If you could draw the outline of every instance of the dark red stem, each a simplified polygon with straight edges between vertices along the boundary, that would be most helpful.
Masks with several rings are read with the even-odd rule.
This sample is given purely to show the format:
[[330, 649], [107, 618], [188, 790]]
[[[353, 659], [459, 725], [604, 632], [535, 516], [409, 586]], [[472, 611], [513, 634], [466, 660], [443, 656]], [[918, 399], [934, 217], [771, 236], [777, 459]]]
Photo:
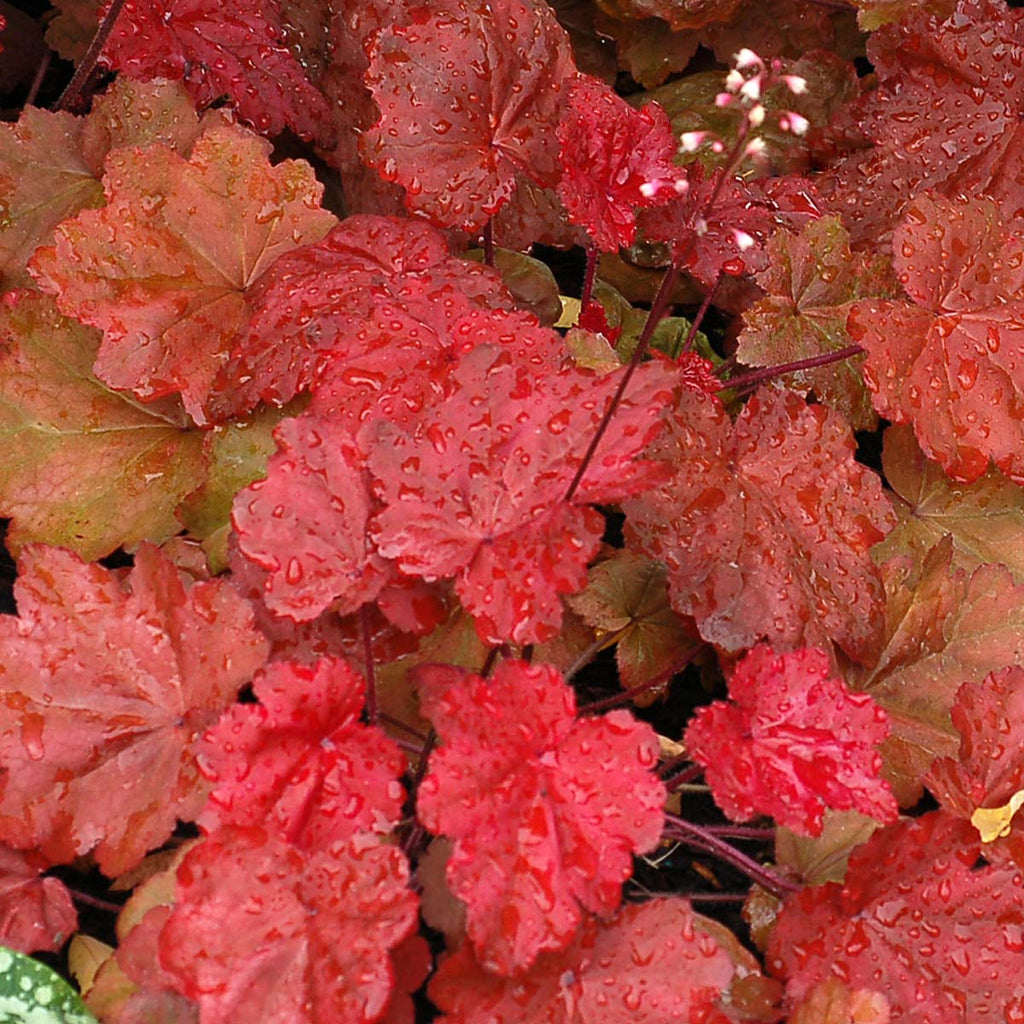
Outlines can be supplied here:
[[492, 268], [495, 264], [495, 245], [493, 235], [492, 221], [488, 219], [483, 228], [484, 263]]
[[52, 59], [52, 51], [47, 49], [42, 59], [35, 75], [26, 100], [26, 106], [34, 106], [46, 74], [50, 66]]
[[120, 904], [95, 897], [74, 888], [67, 887], [68, 891], [75, 902], [108, 912], [119, 914], [123, 908]]
[[690, 763], [691, 759], [688, 753], [683, 753], [660, 765], [659, 772], [669, 789], [689, 783], [700, 776], [703, 771], [702, 766]]
[[771, 841], [775, 835], [775, 828], [727, 824], [729, 825], [711, 825], [703, 826], [708, 833], [723, 838], [743, 839], [754, 841]]
[[378, 713], [376, 694], [376, 686], [369, 604], [364, 603], [360, 610], [360, 615], [366, 682], [366, 692], [365, 707], [367, 720], [372, 724], [376, 722]]
[[670, 667], [651, 679], [610, 697], [584, 705], [577, 711], [581, 715], [592, 715], [633, 701], [635, 697], [662, 686], [691, 662], [698, 652], [703, 651], [703, 644], [675, 661]]
[[599, 254], [596, 245], [591, 241], [588, 245], [586, 255], [586, 265], [581, 295], [581, 316], [592, 302], [593, 291]]
[[713, 298], [725, 276], [724, 271], [719, 271], [715, 280], [707, 291], [697, 312], [691, 324], [687, 334], [679, 350], [680, 353], [691, 351], [696, 336]]
[[[426, 740], [422, 746], [416, 770], [411, 782], [410, 791], [414, 796], [426, 772], [430, 754], [435, 746], [437, 739], [437, 734], [432, 728]], [[411, 857], [418, 847], [425, 833], [423, 826], [416, 821], [402, 843], [402, 849], [407, 856]]]
[[54, 106], [55, 110], [76, 111], [83, 99], [85, 88], [99, 60], [100, 54], [110, 35], [124, 5], [124, 0], [112, 0], [110, 7], [100, 23], [85, 55], [76, 70], [70, 82]]
[[613, 643], [629, 628], [628, 625], [609, 633], [606, 633], [596, 639], [583, 650], [569, 668], [564, 673], [565, 682], [571, 681], [574, 676], [591, 662], [601, 650]]
[[669, 299], [678, 274], [678, 267], [673, 263], [667, 271], [653, 303], [633, 354], [619, 385], [612, 397], [584, 455], [564, 498], [567, 503], [571, 501], [619, 405], [632, 377], [646, 352], [657, 325], [664, 316], [669, 306]]
[[667, 813], [664, 834], [665, 838], [682, 842], [690, 846], [712, 854], [745, 874], [764, 889], [781, 898], [799, 890], [801, 886], [782, 877], [732, 846], [704, 827]]
[[[377, 717], [378, 723], [385, 724], [404, 732], [419, 741], [420, 747], [426, 741], [426, 734], [395, 717], [386, 713], [379, 711]], [[419, 747], [415, 748], [418, 752]]]
[[748, 389], [758, 384], [786, 374], [825, 365], [852, 357], [864, 353], [865, 349], [858, 345], [851, 345], [835, 351], [793, 362], [755, 370], [735, 377], [723, 383], [718, 390], [735, 390]]

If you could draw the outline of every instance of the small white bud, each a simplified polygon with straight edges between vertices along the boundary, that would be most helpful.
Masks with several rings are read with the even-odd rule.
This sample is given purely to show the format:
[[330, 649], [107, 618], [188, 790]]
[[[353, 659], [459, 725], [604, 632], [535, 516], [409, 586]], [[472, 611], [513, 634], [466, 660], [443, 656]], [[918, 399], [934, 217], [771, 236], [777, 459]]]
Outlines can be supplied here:
[[745, 81], [745, 77], [737, 69], [731, 69], [728, 73], [725, 79], [725, 87], [729, 92], [734, 93], [738, 91], [743, 85]]
[[736, 244], [741, 251], [746, 251], [755, 245], [755, 239], [747, 233], [738, 229], [733, 229], [733, 234]]
[[750, 109], [747, 115], [747, 119], [751, 126], [756, 128], [763, 124], [765, 117], [765, 109], [763, 105], [759, 103]]
[[681, 178], [675, 181], [673, 187], [677, 194], [682, 195], [688, 190], [689, 186], [688, 180]]
[[798, 95], [805, 93], [807, 89], [807, 82], [805, 78], [795, 75], [784, 75], [783, 80], [788, 88], [793, 94]]
[[785, 131], [789, 131], [796, 135], [801, 136], [805, 134], [809, 126], [809, 120], [796, 112], [787, 112], [780, 120], [780, 127]]
[[714, 103], [716, 107], [720, 107], [720, 108], [729, 106], [734, 98], [734, 96], [727, 92], [723, 92], [716, 94]]
[[680, 151], [688, 153], [695, 152], [700, 146], [708, 135], [707, 131], [692, 131], [683, 133], [680, 137]]
[[659, 183], [646, 181], [642, 183], [639, 188], [641, 195], [645, 198], [650, 198], [654, 197], [659, 189]]
[[761, 156], [766, 150], [766, 145], [765, 140], [761, 137], [757, 137], [750, 140], [747, 144], [744, 150], [745, 155], [751, 157]]
[[759, 101], [761, 96], [761, 76], [756, 76], [745, 81], [739, 92], [741, 96], [753, 102]]
[[725, 146], [721, 140], [715, 140], [711, 145], [712, 152], [716, 154], [722, 154], [725, 150]]
[[735, 66], [739, 69], [763, 65], [763, 61], [755, 51], [745, 47], [734, 55]]

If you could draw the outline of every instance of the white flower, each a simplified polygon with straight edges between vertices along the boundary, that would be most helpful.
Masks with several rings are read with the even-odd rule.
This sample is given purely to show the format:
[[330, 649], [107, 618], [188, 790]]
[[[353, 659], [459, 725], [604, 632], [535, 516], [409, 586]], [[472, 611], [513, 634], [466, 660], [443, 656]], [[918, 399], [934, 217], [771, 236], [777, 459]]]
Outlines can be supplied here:
[[708, 134], [706, 131], [692, 131], [682, 133], [680, 140], [680, 151], [688, 153], [695, 152], [701, 145]]
[[757, 102], [760, 98], [761, 94], [761, 76], [756, 76], [745, 81], [739, 92], [741, 96], [753, 102]]
[[755, 239], [747, 233], [738, 229], [733, 229], [733, 233], [734, 239], [738, 247], [742, 251], [746, 251], [755, 245]]
[[763, 61], [754, 51], [745, 47], [734, 55], [735, 67], [741, 70], [750, 67], [754, 67], [763, 66]]

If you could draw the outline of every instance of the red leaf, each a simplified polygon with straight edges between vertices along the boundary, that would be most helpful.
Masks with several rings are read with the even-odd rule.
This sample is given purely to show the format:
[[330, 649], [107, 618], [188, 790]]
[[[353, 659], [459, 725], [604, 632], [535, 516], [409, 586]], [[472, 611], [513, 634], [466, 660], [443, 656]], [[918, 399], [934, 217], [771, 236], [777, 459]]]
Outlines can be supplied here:
[[271, 611], [301, 621], [314, 619], [337, 599], [342, 614], [353, 612], [378, 595], [390, 572], [388, 564], [370, 547], [366, 531], [373, 500], [361, 457], [345, 425], [328, 419], [305, 416], [283, 421], [274, 431], [280, 450], [269, 459], [266, 478], [237, 493], [232, 516], [241, 552], [268, 572], [262, 596]]
[[324, 353], [316, 378], [310, 414], [344, 424], [353, 436], [372, 434], [374, 419], [414, 430], [428, 406], [438, 404], [460, 386], [455, 370], [458, 360], [480, 345], [500, 346], [513, 356], [517, 365], [529, 366], [535, 374], [559, 367], [567, 351], [561, 334], [540, 325], [533, 314], [511, 310], [482, 308], [457, 290], [424, 287], [420, 296], [417, 288], [408, 287], [401, 306], [379, 303], [372, 320], [348, 337], [339, 338], [334, 348]]
[[0, 845], [0, 945], [28, 954], [42, 951], [55, 952], [62, 948], [70, 936], [78, 931], [78, 917], [70, 895], [64, 883], [55, 877], [40, 877], [49, 865], [46, 859], [33, 852], [20, 852]]
[[615, 431], [610, 431], [570, 502], [564, 497], [623, 370], [600, 376], [573, 368], [533, 377], [507, 355], [488, 346], [469, 354], [455, 371], [458, 386], [448, 401], [430, 410], [413, 431], [380, 423], [367, 461], [385, 507], [370, 528], [381, 555], [396, 559], [403, 572], [430, 580], [455, 576], [457, 594], [475, 619], [482, 638], [529, 643], [549, 639], [557, 633], [563, 615], [559, 595], [581, 589], [603, 530], [603, 519], [594, 509], [578, 507], [587, 502], [612, 501], [650, 485], [661, 468], [636, 459], [659, 425], [660, 411], [669, 400], [676, 375], [667, 367], [654, 363], [640, 367], [628, 396], [617, 412]]
[[895, 819], [898, 809], [890, 787], [878, 776], [882, 762], [877, 747], [889, 734], [888, 717], [867, 694], [851, 693], [840, 680], [832, 678], [828, 655], [812, 649], [777, 655], [766, 645], [758, 645], [737, 665], [729, 681], [730, 703], [720, 701], [699, 710], [687, 728], [684, 740], [688, 753], [702, 766], [716, 802], [733, 821], [747, 821], [762, 813], [774, 817], [779, 824], [805, 835], [821, 835], [824, 809], [855, 810], [885, 822]]
[[[360, 215], [347, 218], [322, 240], [282, 256], [252, 290], [252, 320], [233, 348], [232, 360], [222, 374], [227, 401], [248, 406], [260, 398], [281, 405], [310, 384], [329, 350], [335, 358], [364, 355], [367, 350], [397, 341], [410, 318], [432, 325], [446, 322], [446, 313], [453, 301], [461, 300], [459, 307], [512, 306], [512, 299], [495, 269], [452, 256], [444, 237], [436, 229], [415, 220]], [[388, 327], [398, 316], [398, 326]]]
[[633, 243], [636, 231], [634, 208], [660, 205], [676, 192], [672, 186], [678, 181], [685, 185], [685, 174], [671, 163], [679, 146], [665, 111], [653, 102], [636, 111], [600, 80], [584, 74], [574, 81], [569, 91], [568, 105], [557, 128], [563, 174], [557, 189], [572, 222], [584, 225], [598, 249], [609, 252]]
[[880, 577], [867, 552], [895, 521], [877, 478], [854, 461], [854, 439], [841, 417], [822, 406], [809, 406], [793, 393], [762, 389], [747, 403], [734, 426], [718, 402], [683, 389], [675, 415], [654, 452], [678, 467], [676, 475], [667, 483], [625, 504], [627, 534], [639, 540], [643, 552], [668, 563], [670, 592], [677, 612], [694, 616], [703, 638], [731, 652], [749, 648], [765, 637], [777, 649], [830, 648], [830, 637], [851, 657], [864, 661], [875, 651], [880, 635], [883, 594]]
[[227, 95], [241, 116], [263, 133], [277, 135], [288, 125], [304, 138], [327, 144], [332, 136], [329, 106], [321, 93], [311, 85], [302, 66], [285, 44], [278, 5], [268, 0], [234, 0], [227, 6], [212, 0], [126, 0], [103, 52], [104, 62], [129, 77], [146, 80], [161, 78], [182, 81], [200, 109]]
[[541, 952], [566, 948], [578, 928], [584, 910], [608, 915], [619, 905], [622, 883], [630, 876], [632, 854], [653, 848], [661, 834], [665, 788], [653, 772], [659, 747], [652, 729], [621, 710], [599, 717], [576, 720], [574, 694], [553, 667], [505, 661], [489, 681], [445, 665], [418, 669], [422, 706], [441, 738], [418, 794], [418, 815], [427, 829], [455, 840], [446, 875], [454, 893], [468, 904], [467, 928], [478, 957], [487, 969], [506, 974], [528, 967]]
[[326, 658], [311, 666], [279, 661], [259, 672], [252, 686], [260, 703], [233, 706], [204, 737], [200, 747], [201, 769], [215, 785], [198, 822], [210, 831], [226, 825], [261, 825], [297, 845], [313, 851], [350, 838], [358, 832], [388, 832], [398, 823], [405, 794], [397, 780], [406, 763], [396, 745], [379, 730], [359, 723], [364, 693], [364, 681], [345, 661]]
[[941, 811], [917, 819], [901, 821], [877, 832], [851, 856], [845, 883], [807, 888], [787, 900], [771, 936], [767, 959], [772, 972], [785, 979], [787, 1002], [800, 1003], [811, 989], [831, 976], [839, 976], [850, 988], [882, 992], [890, 1002], [894, 1020], [914, 1024], [1002, 1024], [1024, 1014], [1024, 982], [1019, 967], [1024, 944], [1024, 882], [1019, 870], [975, 865], [980, 845], [972, 826]]
[[176, 976], [182, 992], [199, 1003], [203, 1024], [235, 1024], [243, 1020], [315, 1024], [334, 1021], [368, 1024], [382, 1015], [392, 994], [394, 973], [387, 953], [407, 936], [416, 923], [416, 897], [408, 887], [408, 865], [399, 848], [374, 842], [338, 842], [318, 851], [304, 852], [263, 829], [230, 827], [216, 831], [187, 855], [178, 870], [177, 902], [160, 936], [160, 962]]
[[1019, 116], [1024, 100], [1024, 79], [1018, 71], [1024, 42], [1024, 15], [1001, 0], [961, 0], [952, 14], [934, 13], [932, 5], [915, 5], [905, 20], [871, 35], [867, 52], [880, 81], [878, 87], [852, 109], [858, 129], [876, 144], [873, 150], [855, 152], [827, 175], [823, 189], [840, 208], [857, 243], [876, 243], [897, 220], [904, 201], [929, 189], [948, 197], [989, 195], [1001, 205], [1007, 218], [1018, 215], [1024, 178], [1018, 161], [1006, 157], [1024, 145], [1024, 133]]
[[476, 963], [468, 942], [442, 961], [428, 989], [430, 998], [445, 1014], [440, 1024], [521, 1024], [525, 1021], [550, 1024], [659, 1024], [673, 1020], [693, 1024], [724, 1024], [737, 1019], [755, 1019], [729, 1013], [726, 1007], [737, 1003], [738, 980], [749, 986], [759, 976], [756, 961], [723, 926], [694, 913], [688, 901], [680, 898], [656, 898], [646, 903], [624, 907], [614, 920], [605, 925], [588, 917], [574, 942], [563, 952], [541, 954], [530, 971], [505, 978]]
[[371, 41], [366, 81], [382, 113], [379, 122], [361, 136], [363, 158], [387, 180], [399, 182], [406, 190], [408, 207], [442, 225], [478, 229], [507, 202], [515, 187], [517, 171], [541, 185], [554, 187], [558, 177], [557, 152], [550, 144], [564, 103], [564, 91], [575, 70], [568, 38], [548, 5], [524, 0], [445, 0], [417, 10], [410, 25], [382, 28]]
[[[926, 785], [947, 810], [969, 820], [978, 808], [998, 808], [1007, 805], [1016, 792], [1024, 789], [1024, 670], [1016, 665], [988, 674], [981, 682], [965, 682], [958, 690], [951, 714], [953, 723], [961, 737], [958, 758], [945, 757], [936, 759], [924, 779]], [[1024, 858], [1024, 837], [1018, 817], [1008, 823], [1007, 834], [985, 845], [985, 857], [993, 862], [1008, 855], [1020, 865]]]
[[6, 768], [0, 802], [0, 832], [4, 841], [20, 847], [36, 847], [58, 864], [92, 851], [103, 871], [112, 875], [125, 871], [169, 837], [178, 819], [193, 820], [207, 796], [195, 763], [194, 743], [264, 661], [267, 643], [253, 630], [251, 610], [226, 581], [200, 582], [187, 589], [174, 567], [154, 546], [142, 545], [125, 587], [107, 570], [61, 550], [30, 545], [21, 557], [15, 591], [20, 617], [0, 617], [3, 688], [0, 698], [0, 759]]
[[1020, 265], [1018, 232], [1005, 225], [994, 203], [978, 198], [966, 202], [919, 196], [905, 207], [906, 220], [894, 234], [894, 266], [911, 302], [864, 300], [854, 306], [849, 319], [850, 336], [868, 351], [865, 377], [878, 413], [896, 422], [912, 422], [922, 451], [957, 479], [972, 482], [984, 474], [991, 460], [1017, 483], [1024, 482], [1024, 392], [1017, 369], [1024, 358], [1024, 268]]
[[105, 331], [95, 366], [96, 375], [114, 388], [132, 391], [147, 401], [180, 391], [190, 415], [205, 423], [204, 406], [237, 332], [248, 320], [247, 290], [279, 255], [323, 235], [335, 219], [317, 205], [322, 191], [307, 163], [288, 160], [271, 167], [269, 144], [243, 129], [213, 125], [196, 143], [188, 161], [160, 145], [116, 150], [108, 159], [104, 181], [108, 202], [101, 210], [87, 210], [59, 226], [56, 246], [38, 250], [30, 267], [43, 289], [56, 294], [62, 312]]

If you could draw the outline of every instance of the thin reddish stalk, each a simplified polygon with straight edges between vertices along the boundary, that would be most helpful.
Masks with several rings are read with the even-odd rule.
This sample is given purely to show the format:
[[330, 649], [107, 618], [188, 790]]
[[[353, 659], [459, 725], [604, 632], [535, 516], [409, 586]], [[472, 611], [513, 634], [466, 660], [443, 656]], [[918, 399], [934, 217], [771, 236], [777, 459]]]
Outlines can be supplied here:
[[90, 895], [77, 889], [67, 886], [68, 891], [74, 901], [75, 902], [108, 912], [119, 914], [123, 909], [122, 905], [114, 902], [101, 899]]
[[97, 65], [101, 52], [109, 37], [124, 5], [124, 0], [112, 0], [111, 6], [100, 23], [85, 55], [79, 64], [71, 80], [54, 106], [54, 110], [68, 110], [74, 112], [84, 97], [84, 91]]
[[680, 347], [679, 354], [691, 351], [696, 336], [713, 298], [725, 276], [724, 271], [719, 271], [715, 280], [705, 294], [701, 304]]
[[[653, 303], [628, 366], [584, 455], [564, 498], [566, 502], [571, 501], [612, 419], [637, 368], [647, 351], [657, 325], [666, 314], [670, 304], [669, 297], [675, 285], [681, 267], [685, 262], [689, 252], [685, 251], [670, 264]], [[741, 123], [737, 138], [711, 193], [702, 208], [700, 216], [705, 219], [709, 216], [725, 183], [742, 159], [750, 126], [745, 118]]]
[[587, 246], [586, 257], [586, 265], [581, 295], [581, 314], [586, 311], [592, 300], [594, 286], [599, 253], [595, 244], [591, 240]]
[[[386, 713], [379, 711], [377, 717], [378, 723], [385, 724], [402, 731], [418, 740], [421, 745], [426, 741], [426, 734], [395, 717]], [[415, 748], [418, 752], [419, 747]]]
[[[437, 741], [436, 730], [432, 729], [421, 749], [417, 766], [410, 787], [410, 791], [414, 796], [425, 774], [430, 755]], [[418, 848], [426, 831], [422, 825], [414, 821], [413, 826], [401, 844], [403, 852], [410, 858]]]
[[713, 825], [703, 826], [708, 833], [724, 838], [730, 838], [757, 841], [768, 841], [773, 839], [775, 834], [775, 828], [727, 824], [729, 825]]
[[647, 318], [644, 327], [630, 361], [616, 391], [612, 397], [584, 455], [564, 498], [566, 502], [571, 501], [620, 403], [632, 377], [646, 352], [657, 325], [663, 317], [669, 305], [669, 298], [678, 274], [678, 268], [673, 263], [666, 273]]
[[692, 903], [698, 902], [705, 903], [744, 903], [750, 894], [746, 892], [740, 893], [685, 893], [682, 894]]
[[679, 841], [713, 855], [741, 871], [766, 890], [781, 898], [799, 890], [801, 886], [784, 878], [733, 847], [705, 828], [671, 814], [666, 814], [665, 838]]
[[365, 707], [367, 720], [372, 724], [376, 722], [378, 713], [376, 694], [376, 685], [373, 650], [372, 645], [372, 633], [369, 616], [369, 605], [364, 603], [360, 610], [360, 618], [366, 682], [366, 692]]
[[610, 697], [597, 701], [589, 703], [579, 708], [578, 715], [591, 715], [632, 702], [636, 697], [662, 686], [690, 663], [699, 651], [703, 650], [703, 644], [675, 661], [670, 667], [651, 679]]
[[493, 235], [492, 221], [488, 219], [483, 228], [483, 238], [484, 260], [485, 264], [492, 267], [495, 265], [495, 245]]
[[858, 345], [851, 345], [838, 350], [805, 359], [752, 371], [723, 382], [719, 390], [744, 390], [766, 381], [794, 372], [830, 364], [864, 353], [865, 349]]
[[42, 59], [35, 75], [26, 100], [26, 106], [34, 106], [46, 74], [52, 61], [52, 51], [47, 49]]
[[594, 659], [604, 648], [616, 642], [628, 628], [628, 625], [612, 632], [607, 633], [596, 639], [581, 652], [564, 674], [564, 678], [567, 683]]
[[659, 769], [659, 773], [669, 790], [690, 783], [701, 775], [703, 771], [702, 766], [690, 763], [691, 759], [688, 753], [684, 752], [661, 765]]

